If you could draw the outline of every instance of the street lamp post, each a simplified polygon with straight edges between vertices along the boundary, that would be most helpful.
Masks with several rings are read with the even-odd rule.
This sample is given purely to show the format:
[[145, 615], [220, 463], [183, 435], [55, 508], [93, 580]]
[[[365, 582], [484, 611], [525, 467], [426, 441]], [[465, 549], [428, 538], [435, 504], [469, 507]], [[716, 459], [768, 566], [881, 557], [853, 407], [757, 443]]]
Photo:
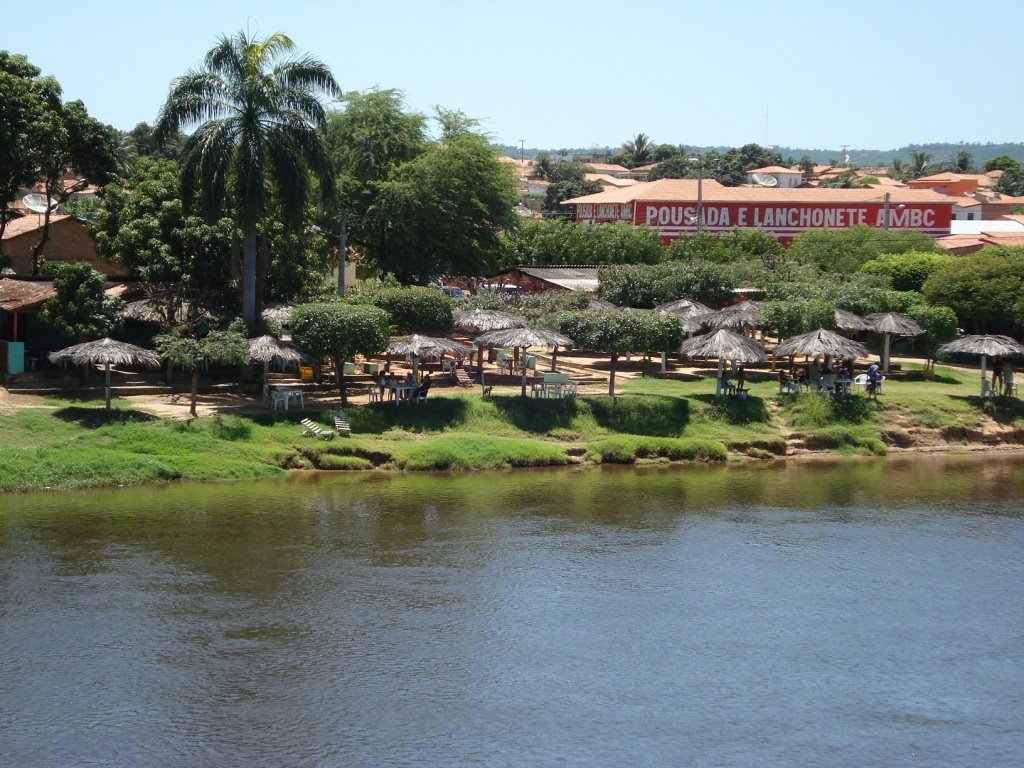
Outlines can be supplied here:
[[703, 225], [703, 211], [702, 188], [702, 184], [704, 168], [704, 158], [701, 156], [694, 156], [690, 158], [690, 162], [696, 164], [698, 169], [697, 204], [697, 236], [701, 236]]

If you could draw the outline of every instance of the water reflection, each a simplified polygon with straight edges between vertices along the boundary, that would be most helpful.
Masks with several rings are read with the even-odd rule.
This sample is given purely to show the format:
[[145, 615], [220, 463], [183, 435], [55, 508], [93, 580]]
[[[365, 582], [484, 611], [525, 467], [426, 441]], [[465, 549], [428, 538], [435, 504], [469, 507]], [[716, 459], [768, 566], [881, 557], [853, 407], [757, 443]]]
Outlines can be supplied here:
[[866, 765], [1016, 765], [1024, 761], [1017, 694], [1024, 682], [1020, 613], [1023, 476], [1021, 459], [943, 457], [934, 459], [829, 461], [735, 468], [561, 470], [428, 476], [302, 475], [285, 481], [4, 496], [0, 526], [0, 752], [10, 765], [604, 765], [608, 764], [785, 765], [828, 763]]

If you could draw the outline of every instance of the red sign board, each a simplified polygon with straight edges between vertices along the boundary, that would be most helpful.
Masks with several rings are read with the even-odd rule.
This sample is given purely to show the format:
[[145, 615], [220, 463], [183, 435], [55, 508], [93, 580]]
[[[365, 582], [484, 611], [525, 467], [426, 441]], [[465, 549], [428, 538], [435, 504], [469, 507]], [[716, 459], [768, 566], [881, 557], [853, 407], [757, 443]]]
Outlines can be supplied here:
[[[880, 228], [917, 230], [936, 237], [950, 234], [952, 204], [891, 204], [887, 207], [882, 203], [787, 203], [775, 204], [744, 202], [733, 203], [706, 202], [701, 205], [701, 232], [723, 233], [739, 229], [760, 229], [774, 234], [781, 240], [788, 240], [808, 229], [828, 228], [841, 229], [862, 225]], [[694, 202], [659, 202], [637, 201], [632, 223], [657, 229], [663, 241], [669, 241], [683, 234], [695, 234], [698, 230], [698, 205]]]

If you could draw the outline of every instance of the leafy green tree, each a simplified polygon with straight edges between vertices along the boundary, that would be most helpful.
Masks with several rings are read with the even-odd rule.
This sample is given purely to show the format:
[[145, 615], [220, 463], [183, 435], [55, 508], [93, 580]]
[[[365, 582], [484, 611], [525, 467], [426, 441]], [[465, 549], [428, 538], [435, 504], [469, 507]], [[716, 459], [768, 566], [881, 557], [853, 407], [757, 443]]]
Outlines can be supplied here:
[[443, 133], [440, 142], [426, 140], [424, 116], [403, 113], [401, 95], [395, 90], [346, 95], [346, 110], [331, 116], [326, 133], [338, 180], [340, 205], [351, 214], [349, 240], [378, 274], [393, 274], [406, 283], [424, 283], [443, 273], [474, 274], [485, 271], [500, 260], [500, 231], [516, 225], [514, 170], [497, 160], [497, 154], [483, 135], [475, 131], [476, 122], [457, 111], [438, 109], [436, 117]]
[[122, 299], [104, 294], [105, 277], [87, 264], [58, 264], [54, 266], [55, 272], [53, 285], [56, 295], [42, 303], [39, 314], [40, 321], [54, 328], [60, 333], [75, 342], [80, 342], [107, 337], [120, 326], [119, 314], [123, 306]]
[[827, 299], [793, 299], [785, 301], [772, 301], [767, 303], [762, 310], [762, 319], [766, 328], [780, 338], [786, 338], [816, 330], [820, 328], [835, 329], [835, 304]]
[[190, 416], [197, 417], [197, 396], [200, 371], [207, 361], [225, 365], [248, 363], [249, 355], [244, 323], [236, 322], [229, 329], [222, 331], [214, 330], [203, 336], [196, 333], [194, 326], [188, 325], [178, 326], [172, 333], [159, 335], [154, 338], [154, 343], [161, 356], [184, 368], [190, 372]]
[[451, 331], [453, 320], [452, 301], [445, 294], [433, 287], [415, 287], [404, 287], [386, 288], [369, 297], [370, 303], [388, 313], [393, 327], [397, 333], [419, 333], [429, 335], [443, 334]]
[[181, 197], [180, 169], [174, 161], [142, 157], [136, 164], [132, 175], [128, 180], [120, 179], [107, 186], [96, 220], [90, 226], [99, 253], [123, 264], [148, 285], [151, 297], [167, 328], [173, 327], [186, 320], [180, 313], [183, 306], [198, 307], [200, 303], [222, 306], [231, 304], [235, 282], [230, 269], [230, 254], [234, 228], [230, 218], [223, 218], [209, 225], [196, 215], [188, 215]]
[[680, 155], [676, 155], [665, 159], [652, 169], [648, 175], [648, 180], [653, 181], [665, 178], [691, 178], [694, 171], [692, 163], [688, 157]]
[[14, 201], [20, 191], [34, 182], [37, 176], [39, 146], [35, 142], [37, 128], [47, 111], [60, 107], [60, 86], [52, 77], [41, 78], [41, 71], [21, 55], [0, 51], [0, 115], [0, 239], [14, 210], [7, 206]]
[[800, 159], [798, 164], [806, 179], [814, 174], [815, 163], [809, 156], [805, 154]]
[[344, 110], [330, 113], [324, 130], [325, 142], [335, 171], [339, 206], [350, 214], [349, 241], [376, 262], [387, 263], [398, 259], [400, 255], [391, 253], [392, 243], [388, 236], [390, 220], [386, 208], [379, 204], [382, 189], [403, 164], [410, 162], [424, 152], [428, 145], [426, 134], [426, 119], [421, 113], [404, 113], [401, 92], [394, 90], [374, 90], [364, 93], [346, 93], [342, 98]]
[[304, 304], [297, 306], [293, 311], [290, 323], [293, 342], [301, 349], [316, 358], [331, 358], [334, 363], [342, 404], [347, 406], [347, 391], [344, 373], [344, 361], [357, 354], [370, 355], [379, 353], [387, 347], [390, 318], [386, 312], [373, 306], [334, 302]]
[[550, 214], [557, 214], [574, 220], [576, 211], [574, 205], [562, 205], [563, 201], [601, 192], [603, 188], [600, 182], [583, 179], [554, 182], [547, 188], [543, 205], [543, 210]]
[[1011, 196], [1024, 196], [1024, 172], [1019, 168], [1005, 170], [996, 183], [995, 188], [1000, 194]]
[[1001, 155], [989, 159], [984, 165], [984, 171], [989, 172], [994, 170], [1013, 171], [1019, 171], [1021, 167], [1019, 162], [1013, 157], [1006, 155]]
[[965, 150], [961, 150], [957, 152], [944, 164], [944, 168], [954, 173], [966, 174], [974, 172], [973, 163], [973, 159], [971, 153]]
[[185, 127], [196, 126], [182, 153], [183, 189], [187, 203], [199, 183], [204, 211], [214, 219], [221, 210], [229, 177], [233, 182], [233, 198], [243, 235], [242, 260], [242, 316], [249, 330], [256, 328], [257, 314], [258, 224], [267, 207], [267, 184], [274, 184], [286, 222], [294, 228], [301, 224], [302, 212], [310, 192], [308, 170], [316, 176], [325, 190], [331, 189], [333, 178], [320, 131], [326, 116], [317, 94], [336, 95], [341, 91], [326, 65], [312, 56], [286, 59], [295, 46], [288, 37], [277, 32], [262, 40], [241, 31], [232, 37], [222, 36], [205, 57], [203, 69], [190, 71], [175, 81], [157, 122], [154, 139], [161, 146]]
[[652, 157], [654, 145], [652, 140], [646, 133], [638, 133], [633, 138], [622, 145], [622, 151], [611, 160], [631, 168], [649, 163]]
[[[103, 186], [112, 178], [117, 169], [115, 153], [115, 134], [113, 129], [90, 117], [81, 100], [62, 104], [57, 100], [49, 103], [40, 120], [33, 128], [33, 140], [37, 153], [37, 178], [41, 181], [45, 196], [64, 202], [75, 191], [87, 182]], [[49, 239], [51, 211], [48, 207], [44, 214], [44, 222], [39, 241], [32, 248], [33, 275], [38, 275], [45, 246]], [[70, 168], [83, 180], [71, 186], [64, 183], [64, 176]]]
[[908, 170], [910, 177], [915, 179], [930, 174], [933, 169], [931, 163], [932, 157], [929, 153], [922, 151], [912, 151]]
[[879, 275], [887, 278], [893, 289], [901, 291], [920, 291], [925, 280], [933, 273], [943, 266], [953, 261], [955, 257], [948, 254], [935, 252], [923, 253], [911, 251], [897, 254], [882, 254], [864, 263], [860, 268], [860, 273]]
[[1024, 325], [1024, 246], [1011, 248], [989, 247], [967, 256], [957, 258], [931, 275], [922, 286], [922, 292], [929, 304], [950, 307], [962, 323], [968, 324], [980, 333], [989, 324], [1008, 321]]
[[570, 221], [559, 219], [527, 220], [503, 235], [504, 256], [502, 260], [505, 265], [551, 265], [560, 264], [591, 265], [621, 263], [659, 263], [665, 255], [656, 230], [619, 223], [596, 226], [581, 226]]
[[917, 339], [918, 346], [922, 348], [926, 355], [926, 367], [933, 370], [938, 346], [957, 337], [957, 318], [955, 312], [948, 307], [931, 305], [922, 303], [912, 306], [907, 313], [925, 330], [925, 334]]
[[814, 264], [826, 271], [836, 273], [852, 273], [858, 271], [863, 263], [884, 253], [902, 253], [910, 251], [933, 252], [938, 248], [933, 239], [924, 233], [907, 230], [882, 230], [863, 225], [844, 229], [812, 229], [797, 235], [788, 249], [787, 256], [800, 262]]
[[501, 252], [500, 230], [516, 226], [514, 173], [511, 167], [499, 162], [495, 151], [483, 136], [475, 133], [463, 133], [432, 145], [414, 160], [401, 166], [390, 181], [384, 184], [377, 204], [388, 219], [388, 234], [393, 246], [385, 255], [378, 254], [375, 260], [378, 271], [394, 273], [403, 283], [424, 283], [441, 274], [478, 274], [498, 263]]
[[617, 362], [621, 355], [633, 353], [643, 353], [647, 354], [674, 351], [681, 344], [683, 336], [681, 319], [669, 314], [625, 312], [621, 310], [608, 310], [599, 312], [566, 312], [559, 316], [560, 331], [574, 340], [579, 348], [610, 355], [609, 382], [609, 395], [614, 397]]
[[602, 298], [620, 306], [648, 308], [681, 298], [690, 298], [712, 306], [718, 306], [731, 298], [733, 285], [728, 271], [720, 265], [706, 262], [670, 262], [657, 265], [615, 265], [602, 268], [598, 272], [599, 286], [598, 293]]

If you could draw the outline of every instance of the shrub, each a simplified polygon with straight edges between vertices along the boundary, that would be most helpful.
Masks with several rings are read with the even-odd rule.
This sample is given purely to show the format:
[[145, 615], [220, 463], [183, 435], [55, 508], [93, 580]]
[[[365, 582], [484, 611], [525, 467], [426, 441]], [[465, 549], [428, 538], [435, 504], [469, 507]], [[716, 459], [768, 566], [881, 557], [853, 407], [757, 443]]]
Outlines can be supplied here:
[[330, 454], [321, 454], [317, 460], [317, 465], [319, 469], [326, 470], [368, 470], [374, 467], [373, 463], [364, 458], [356, 456], [341, 456]]
[[708, 440], [661, 438], [651, 438], [627, 436], [617, 436], [593, 443], [588, 450], [591, 459], [604, 463], [633, 464], [637, 459], [654, 458], [662, 458], [674, 461], [724, 461], [727, 457], [727, 449], [721, 442]]

